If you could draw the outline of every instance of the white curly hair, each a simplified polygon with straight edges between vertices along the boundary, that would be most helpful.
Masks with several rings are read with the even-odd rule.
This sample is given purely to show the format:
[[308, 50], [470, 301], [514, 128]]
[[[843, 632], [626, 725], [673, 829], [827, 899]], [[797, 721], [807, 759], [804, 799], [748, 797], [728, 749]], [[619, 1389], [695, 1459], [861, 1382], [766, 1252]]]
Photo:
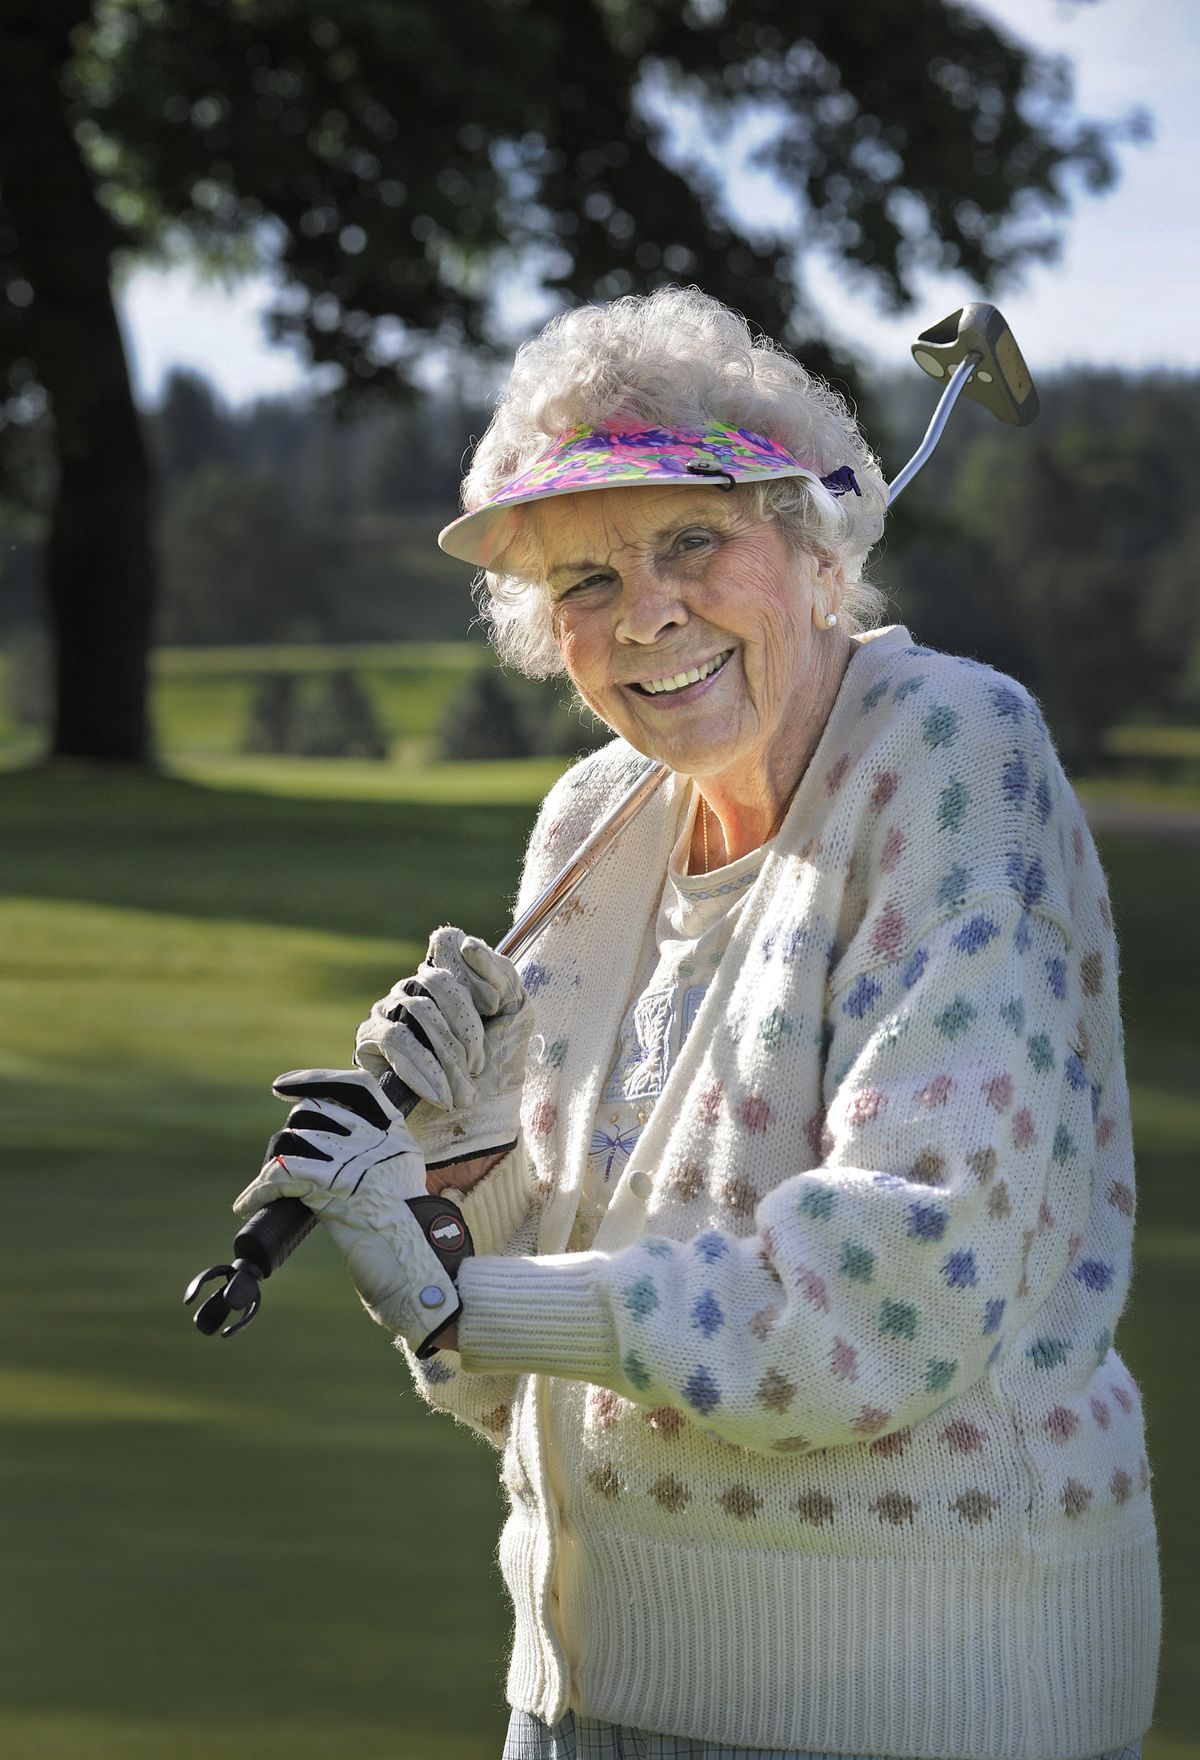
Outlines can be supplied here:
[[[566, 311], [518, 350], [509, 380], [462, 484], [462, 508], [475, 512], [544, 451], [548, 441], [578, 426], [597, 426], [618, 415], [623, 423], [691, 430], [722, 424], [751, 430], [773, 439], [822, 474], [851, 465], [862, 493], [836, 497], [821, 486], [799, 478], [752, 482], [732, 492], [756, 498], [758, 516], [776, 520], [793, 548], [840, 561], [848, 585], [838, 613], [847, 632], [854, 635], [883, 621], [884, 594], [862, 577], [867, 557], [883, 530], [888, 495], [882, 470], [844, 399], [766, 336], [753, 337], [745, 318], [695, 287], [667, 289]], [[533, 677], [547, 677], [565, 671], [551, 628], [550, 602], [531, 540], [519, 537], [502, 558], [504, 568], [477, 576], [476, 594], [483, 623], [502, 662]]]

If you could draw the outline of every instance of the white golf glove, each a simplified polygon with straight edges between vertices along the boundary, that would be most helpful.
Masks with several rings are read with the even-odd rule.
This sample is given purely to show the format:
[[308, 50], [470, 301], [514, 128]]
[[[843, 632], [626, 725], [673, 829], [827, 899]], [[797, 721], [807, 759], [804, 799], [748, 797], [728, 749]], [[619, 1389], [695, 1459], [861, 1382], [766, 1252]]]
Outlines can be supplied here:
[[469, 1232], [455, 1203], [427, 1193], [424, 1158], [399, 1113], [369, 1075], [357, 1070], [302, 1070], [280, 1075], [272, 1089], [281, 1099], [296, 1101], [283, 1129], [271, 1138], [262, 1171], [234, 1202], [234, 1212], [246, 1219], [278, 1197], [297, 1198], [318, 1216], [340, 1249], [365, 1309], [379, 1324], [404, 1337], [419, 1359], [430, 1356], [438, 1347], [430, 1341], [462, 1311], [456, 1283], [457, 1266], [472, 1250]]
[[401, 981], [375, 1005], [356, 1033], [355, 1063], [379, 1079], [385, 1093], [395, 1076], [421, 1098], [407, 1121], [431, 1169], [513, 1148], [519, 1135], [519, 1110], [533, 1010], [514, 964], [481, 941], [449, 926], [436, 929], [416, 976]]

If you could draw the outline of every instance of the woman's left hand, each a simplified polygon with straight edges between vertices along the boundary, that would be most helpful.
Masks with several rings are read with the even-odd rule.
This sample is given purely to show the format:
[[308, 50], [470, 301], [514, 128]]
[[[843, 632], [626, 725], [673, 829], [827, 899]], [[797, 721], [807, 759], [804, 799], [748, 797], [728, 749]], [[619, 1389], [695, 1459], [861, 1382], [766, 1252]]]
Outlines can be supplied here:
[[361, 1071], [305, 1070], [277, 1077], [273, 1090], [280, 1098], [296, 1101], [283, 1130], [271, 1138], [260, 1175], [235, 1199], [234, 1211], [245, 1218], [279, 1197], [297, 1198], [318, 1215], [341, 1252], [363, 1304], [376, 1322], [403, 1336], [418, 1357], [444, 1345], [429, 1343], [461, 1310], [455, 1275], [459, 1260], [471, 1251], [469, 1231], [452, 1200], [428, 1195], [424, 1160], [402, 1117], [370, 1076]]

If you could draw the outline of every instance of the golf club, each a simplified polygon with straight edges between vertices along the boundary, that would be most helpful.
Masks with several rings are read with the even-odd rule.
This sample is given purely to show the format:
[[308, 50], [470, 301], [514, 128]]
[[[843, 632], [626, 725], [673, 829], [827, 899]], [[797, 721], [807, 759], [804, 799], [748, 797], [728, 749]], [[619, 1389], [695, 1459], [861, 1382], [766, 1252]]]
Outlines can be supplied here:
[[[959, 396], [967, 394], [1004, 422], [1023, 427], [1035, 420], [1040, 404], [1029, 372], [1005, 319], [993, 305], [972, 301], [920, 334], [911, 347], [915, 362], [932, 378], [947, 381], [920, 446], [888, 486], [888, 504], [894, 502], [933, 454]], [[266, 1206], [246, 1222], [235, 1238], [232, 1263], [212, 1266], [191, 1280], [183, 1299], [190, 1306], [206, 1284], [220, 1277], [224, 1287], [210, 1294], [193, 1315], [195, 1326], [206, 1335], [231, 1336], [249, 1324], [261, 1306], [261, 1282], [277, 1269], [317, 1225], [317, 1218], [297, 1199], [282, 1198]], [[616, 806], [497, 945], [497, 951], [513, 959], [525, 952], [670, 774], [668, 766], [651, 760]], [[397, 1077], [387, 1076], [380, 1082], [389, 1099], [407, 1116], [418, 1099]], [[241, 1316], [227, 1327], [224, 1323], [234, 1313]]]

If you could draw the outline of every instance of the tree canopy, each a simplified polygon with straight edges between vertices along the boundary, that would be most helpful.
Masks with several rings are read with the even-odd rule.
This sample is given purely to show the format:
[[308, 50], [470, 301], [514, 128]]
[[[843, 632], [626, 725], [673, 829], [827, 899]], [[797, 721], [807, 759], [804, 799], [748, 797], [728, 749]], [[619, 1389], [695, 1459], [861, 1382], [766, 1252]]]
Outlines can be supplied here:
[[[58, 482], [49, 512], [47, 575], [59, 671], [58, 751], [137, 760], [145, 753], [144, 666], [154, 599], [150, 485], [111, 298], [113, 265], [150, 252], [191, 253], [232, 264], [273, 264], [281, 283], [271, 327], [330, 369], [340, 399], [402, 391], [431, 349], [455, 357], [498, 340], [498, 292], [517, 277], [555, 300], [602, 298], [692, 279], [825, 368], [831, 364], [803, 286], [805, 247], [825, 245], [893, 304], [908, 300], [921, 266], [956, 266], [986, 290], [1053, 249], [1075, 185], [1101, 190], [1115, 177], [1115, 144], [1133, 125], [1078, 118], [1067, 70], [951, 0], [877, 0], [868, 8], [815, 0], [792, 17], [768, 0], [462, 0], [451, 10], [407, 0], [242, 0], [9, 0], [0, 19], [0, 378], [8, 424], [32, 421], [49, 403]], [[764, 155], [801, 220], [752, 225], [731, 212], [711, 162], [670, 119], [687, 111], [691, 140], [720, 141], [751, 107], [767, 108], [779, 126]]]

